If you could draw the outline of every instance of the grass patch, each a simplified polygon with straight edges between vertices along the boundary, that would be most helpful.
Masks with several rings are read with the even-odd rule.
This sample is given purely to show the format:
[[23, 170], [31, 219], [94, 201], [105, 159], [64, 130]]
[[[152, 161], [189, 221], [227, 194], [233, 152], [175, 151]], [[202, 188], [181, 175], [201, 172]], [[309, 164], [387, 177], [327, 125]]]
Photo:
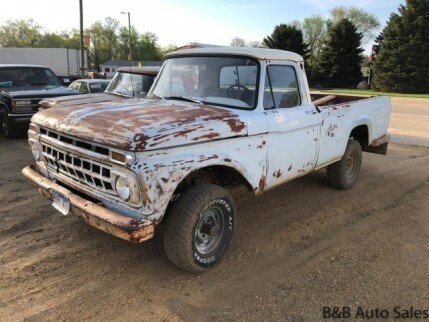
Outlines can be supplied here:
[[401, 97], [420, 98], [424, 98], [429, 99], [429, 94], [418, 94], [404, 93], [382, 92], [370, 89], [366, 90], [356, 89], [310, 89], [313, 91], [317, 91], [329, 93], [348, 94], [368, 95], [389, 96]]

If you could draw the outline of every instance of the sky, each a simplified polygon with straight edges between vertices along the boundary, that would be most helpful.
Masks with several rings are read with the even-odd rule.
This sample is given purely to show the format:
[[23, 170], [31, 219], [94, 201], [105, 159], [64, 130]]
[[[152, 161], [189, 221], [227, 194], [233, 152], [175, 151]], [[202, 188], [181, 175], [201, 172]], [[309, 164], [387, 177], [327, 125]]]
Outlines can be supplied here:
[[[237, 36], [249, 41], [257, 40], [261, 41], [265, 36], [271, 34], [275, 25], [289, 22], [296, 19], [301, 20], [306, 17], [316, 14], [328, 17], [330, 9], [338, 5], [351, 6], [356, 6], [374, 14], [379, 20], [383, 26], [392, 12], [397, 12], [398, 6], [406, 0], [262, 0], [144, 0], [83, 0], [84, 6], [84, 27], [88, 27], [97, 20], [102, 20], [108, 16], [115, 18], [123, 25], [128, 25], [127, 16], [120, 13], [124, 11], [131, 11], [131, 22], [139, 32], [152, 31], [158, 36], [158, 42], [162, 47], [171, 44], [180, 46], [192, 42], [196, 42], [223, 45], [229, 45], [231, 39]], [[7, 2], [7, 10], [0, 10], [0, 25], [11, 19], [33, 19], [47, 31], [52, 32], [79, 28], [79, 0], [15, 0]], [[364, 49], [371, 48], [369, 43]]]

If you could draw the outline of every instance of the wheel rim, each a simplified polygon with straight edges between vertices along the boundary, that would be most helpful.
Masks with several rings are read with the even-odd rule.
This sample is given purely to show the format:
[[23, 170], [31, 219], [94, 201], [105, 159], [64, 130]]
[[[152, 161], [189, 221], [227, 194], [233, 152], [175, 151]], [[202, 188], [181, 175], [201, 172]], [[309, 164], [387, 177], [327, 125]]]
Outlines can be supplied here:
[[224, 219], [223, 213], [221, 209], [215, 206], [211, 206], [204, 211], [201, 215], [196, 225], [194, 239], [195, 246], [198, 251], [202, 254], [206, 255], [210, 253], [217, 248], [221, 241], [224, 233]]
[[346, 162], [346, 175], [348, 179], [352, 178], [354, 176], [357, 164], [357, 159], [355, 153], [351, 153], [348, 158]]

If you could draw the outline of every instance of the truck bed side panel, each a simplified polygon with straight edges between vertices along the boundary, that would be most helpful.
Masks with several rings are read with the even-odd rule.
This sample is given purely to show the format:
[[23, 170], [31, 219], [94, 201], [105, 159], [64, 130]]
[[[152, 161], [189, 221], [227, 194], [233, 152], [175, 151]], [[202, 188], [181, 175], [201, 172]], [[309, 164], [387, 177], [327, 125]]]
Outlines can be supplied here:
[[372, 141], [381, 137], [386, 134], [390, 117], [390, 97], [374, 97], [353, 102], [341, 104], [323, 106], [319, 107], [321, 116], [320, 139], [317, 168], [323, 167], [340, 159], [344, 153], [346, 148], [347, 142], [353, 129], [359, 126], [366, 126], [368, 130], [368, 140], [367, 144], [370, 145]]

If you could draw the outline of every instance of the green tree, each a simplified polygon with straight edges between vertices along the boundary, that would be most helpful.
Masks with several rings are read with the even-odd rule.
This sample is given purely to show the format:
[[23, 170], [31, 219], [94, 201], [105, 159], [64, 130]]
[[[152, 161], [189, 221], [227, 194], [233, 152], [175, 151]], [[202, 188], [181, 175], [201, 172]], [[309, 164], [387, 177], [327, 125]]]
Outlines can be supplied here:
[[263, 43], [266, 47], [275, 49], [279, 49], [291, 51], [299, 54], [306, 58], [308, 54], [307, 44], [304, 43], [303, 38], [303, 33], [297, 27], [285, 24], [282, 24], [275, 26], [273, 33], [263, 39]]
[[374, 36], [374, 32], [381, 26], [376, 16], [359, 8], [355, 7], [351, 7], [347, 8], [343, 6], [338, 6], [330, 10], [332, 20], [334, 23], [339, 21], [345, 18], [349, 19], [357, 28], [357, 31], [363, 35], [363, 43], [368, 43]]
[[76, 32], [67, 32], [65, 31], [59, 34], [55, 33], [45, 33], [41, 35], [36, 45], [37, 47], [48, 48], [63, 48], [80, 49], [80, 35]]
[[318, 70], [320, 67], [320, 60], [322, 48], [327, 36], [327, 25], [325, 19], [320, 15], [314, 15], [304, 19], [302, 25], [302, 29], [303, 33], [304, 41], [309, 47], [309, 56], [308, 63], [313, 69]]
[[349, 19], [345, 18], [333, 24], [329, 30], [326, 42], [322, 52], [320, 65], [321, 71], [326, 79], [328, 85], [336, 87], [354, 87], [360, 82], [362, 77], [361, 72], [361, 65], [362, 59], [361, 54], [363, 50], [360, 46], [362, 36], [352, 22]]
[[35, 47], [40, 39], [41, 33], [41, 26], [37, 24], [31, 19], [27, 20], [9, 20], [4, 24], [0, 28], [0, 47]]
[[399, 14], [393, 13], [390, 18], [379, 39], [380, 45], [379, 52], [376, 56], [373, 65], [373, 87], [380, 90], [387, 91], [429, 93], [429, 0], [407, 0], [405, 5], [399, 6]]
[[[41, 26], [36, 23], [32, 20], [11, 20], [0, 26], [0, 47], [49, 47], [80, 49], [80, 34], [78, 30], [64, 31], [60, 33], [43, 33]], [[84, 31], [85, 35], [90, 36], [91, 42], [91, 46], [87, 48], [89, 65], [99, 70], [100, 64], [112, 59], [128, 59], [129, 49], [129, 33], [127, 27], [120, 27], [118, 20], [108, 17], [101, 21], [97, 21]], [[134, 26], [131, 26], [131, 41], [133, 50], [132, 55], [134, 60], [159, 60], [163, 57], [163, 53], [157, 42], [158, 40], [155, 34], [150, 32], [139, 34]]]
[[157, 42], [158, 38], [157, 37], [154, 33], [150, 32], [146, 32], [142, 34], [141, 34], [137, 46], [138, 44], [139, 56], [139, 60], [161, 60], [163, 56], [161, 48], [158, 46]]
[[230, 45], [236, 47], [245, 47], [246, 45], [246, 43], [244, 39], [239, 37], [234, 37], [231, 41]]
[[[128, 27], [119, 27], [118, 42], [117, 58], [123, 60], [127, 60], [130, 50], [129, 48], [130, 44], [130, 40], [129, 31]], [[140, 36], [135, 27], [131, 25], [131, 36], [132, 56], [133, 60], [140, 60], [140, 54], [139, 50], [138, 43]]]
[[109, 17], [108, 17], [102, 22], [98, 21], [91, 25], [85, 32], [85, 34], [89, 35], [91, 39], [92, 45], [89, 49], [89, 58], [90, 65], [94, 65], [95, 68], [99, 68], [99, 65], [111, 59], [118, 59], [119, 44], [118, 39], [119, 21]]

